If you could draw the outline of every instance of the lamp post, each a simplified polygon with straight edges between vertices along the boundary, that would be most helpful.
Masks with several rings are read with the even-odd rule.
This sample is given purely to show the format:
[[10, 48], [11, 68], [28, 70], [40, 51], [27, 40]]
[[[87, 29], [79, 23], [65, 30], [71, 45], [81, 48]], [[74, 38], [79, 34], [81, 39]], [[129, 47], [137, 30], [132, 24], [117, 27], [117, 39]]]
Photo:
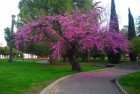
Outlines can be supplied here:
[[13, 46], [12, 48], [13, 44], [12, 41], [13, 37], [13, 33], [15, 22], [15, 17], [17, 16], [13, 15], [11, 16], [12, 18], [11, 28], [10, 37], [10, 46], [9, 44], [10, 48], [9, 55], [9, 60], [7, 61], [12, 62], [13, 54], [13, 48], [12, 50]]

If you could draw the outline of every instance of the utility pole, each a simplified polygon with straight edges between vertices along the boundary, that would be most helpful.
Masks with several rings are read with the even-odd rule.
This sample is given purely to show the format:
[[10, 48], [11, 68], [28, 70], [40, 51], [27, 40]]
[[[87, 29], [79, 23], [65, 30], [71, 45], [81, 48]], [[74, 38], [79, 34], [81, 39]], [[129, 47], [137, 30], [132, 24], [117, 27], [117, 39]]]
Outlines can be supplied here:
[[13, 54], [13, 46], [12, 48], [13, 44], [12, 39], [13, 39], [13, 35], [14, 31], [13, 32], [15, 23], [15, 17], [17, 16], [13, 15], [11, 16], [12, 18], [11, 28], [10, 37], [10, 42], [9, 46], [10, 46], [9, 56], [9, 60], [7, 61], [12, 62]]

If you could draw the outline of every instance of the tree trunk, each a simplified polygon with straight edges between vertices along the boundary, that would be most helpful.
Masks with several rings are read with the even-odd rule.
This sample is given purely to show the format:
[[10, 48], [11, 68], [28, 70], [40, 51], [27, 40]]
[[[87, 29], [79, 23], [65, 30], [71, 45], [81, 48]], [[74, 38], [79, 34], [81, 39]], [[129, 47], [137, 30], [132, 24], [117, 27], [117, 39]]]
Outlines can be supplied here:
[[12, 49], [13, 51], [11, 44], [10, 46], [9, 57], [8, 62], [12, 62], [12, 57], [13, 59], [12, 52], [13, 52]]
[[129, 56], [130, 60], [133, 64], [134, 70], [136, 66], [137, 57], [137, 54], [133, 52], [130, 52]]
[[67, 52], [67, 57], [72, 67], [72, 71], [81, 72], [82, 72], [82, 70], [79, 64], [80, 63], [77, 63], [74, 53], [74, 50], [76, 49], [68, 49]]
[[63, 62], [66, 62], [67, 58], [65, 54], [62, 55], [63, 59]]
[[130, 52], [129, 57], [131, 61], [132, 62], [136, 62], [137, 60], [137, 54], [133, 52]]
[[52, 56], [49, 56], [49, 62], [50, 64], [54, 64], [54, 60], [53, 60]]
[[119, 64], [120, 62], [121, 54], [119, 53], [115, 53], [111, 51], [112, 52], [108, 52], [108, 62], [112, 63], [113, 64]]
[[88, 53], [88, 61], [90, 61], [90, 51], [89, 49], [87, 55]]

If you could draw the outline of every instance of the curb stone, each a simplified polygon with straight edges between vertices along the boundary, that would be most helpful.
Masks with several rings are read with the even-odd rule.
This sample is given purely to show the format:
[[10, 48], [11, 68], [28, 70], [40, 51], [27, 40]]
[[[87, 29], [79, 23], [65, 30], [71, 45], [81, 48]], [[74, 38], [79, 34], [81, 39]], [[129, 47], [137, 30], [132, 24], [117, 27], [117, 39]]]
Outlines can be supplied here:
[[51, 88], [52, 88], [57, 84], [63, 80], [71, 76], [72, 75], [68, 75], [68, 76], [63, 77], [55, 81], [42, 90], [39, 94], [52, 94], [50, 92]]
[[[87, 73], [85, 72], [79, 72], [81, 73], [70, 74], [72, 75], [65, 76], [53, 82], [42, 90], [39, 94], [52, 94], [51, 91], [52, 88], [57, 84], [67, 78], [73, 75], [79, 74], [82, 73]], [[92, 71], [96, 72], [110, 69], [115, 69], [115, 67], [110, 67], [112, 68], [106, 68], [97, 70], [87, 71], [88, 72], [94, 72]]]
[[[120, 91], [123, 93], [121, 94], [128, 94], [128, 91], [127, 93], [125, 89], [124, 91], [124, 89], [119, 83], [119, 77], [115, 82], [115, 83]], [[131, 73], [137, 72], [138, 71], [135, 71]]]
[[121, 94], [128, 94], [122, 87], [119, 83], [118, 80], [119, 80], [118, 78], [115, 82], [115, 83], [120, 91], [123, 93]]

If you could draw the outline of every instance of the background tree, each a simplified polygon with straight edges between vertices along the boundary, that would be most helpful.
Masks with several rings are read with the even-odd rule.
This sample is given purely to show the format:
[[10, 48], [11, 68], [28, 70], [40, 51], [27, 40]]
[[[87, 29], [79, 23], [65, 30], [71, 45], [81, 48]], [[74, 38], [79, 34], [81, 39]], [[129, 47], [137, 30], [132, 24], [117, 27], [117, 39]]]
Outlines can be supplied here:
[[126, 25], [125, 24], [121, 30], [121, 32], [127, 35], [128, 37], [128, 26]]
[[19, 3], [19, 10], [20, 8], [19, 16], [21, 21], [25, 22], [27, 21], [36, 19], [37, 16], [42, 15], [49, 15], [60, 14], [66, 12], [64, 13], [68, 12], [68, 13], [72, 11], [74, 7], [74, 3], [76, 3], [76, 6], [80, 9], [87, 10], [91, 8], [92, 6], [93, 8], [93, 4], [92, 0], [21, 0]]
[[138, 60], [140, 60], [140, 37], [138, 37], [140, 36], [136, 37], [131, 40], [132, 48], [132, 52], [137, 54], [138, 56]]
[[[94, 1], [94, 5], [93, 2], [93, 0], [72, 0], [72, 3], [75, 4], [76, 4], [77, 8], [80, 10], [88, 10], [95, 5], [96, 5]], [[96, 3], [97, 3], [97, 2], [96, 1]]]
[[[4, 55], [5, 56], [9, 55], [10, 47], [8, 46], [4, 46], [6, 47], [0, 47], [0, 55]], [[20, 57], [18, 56], [23, 54], [21, 51], [17, 50], [14, 48], [13, 47], [13, 52], [12, 53], [14, 57]]]
[[130, 8], [128, 10], [128, 39], [131, 40], [135, 37], [136, 37], [136, 33], [135, 28], [133, 16], [131, 13]]
[[3, 48], [3, 54], [4, 56], [9, 55], [9, 48], [10, 47], [6, 46], [4, 47]]
[[138, 32], [137, 33], [139, 37], [140, 35], [140, 15], [137, 19], [137, 30]]
[[12, 53], [13, 49], [12, 51], [13, 45], [13, 41], [12, 40], [14, 39], [14, 35], [13, 37], [14, 33], [13, 29], [14, 31], [15, 19], [15, 15], [12, 15], [12, 17], [11, 28], [8, 27], [4, 29], [5, 33], [4, 31], [5, 35], [5, 39], [7, 43], [7, 44], [10, 48], [9, 53], [9, 57], [8, 61], [11, 62], [12, 62], [12, 57], [13, 53], [12, 55], [13, 51]]
[[[130, 7], [128, 10], [128, 38], [130, 41], [134, 38], [136, 37], [136, 33], [135, 29], [134, 20], [130, 10]], [[133, 51], [133, 47], [130, 49], [131, 51], [129, 55], [130, 60], [133, 62], [137, 61], [136, 60], [137, 54]], [[132, 46], [133, 46], [133, 45], [132, 44]]]
[[[47, 43], [41, 42], [36, 43], [38, 42], [32, 42], [27, 48], [26, 46], [26, 50], [24, 47], [20, 48], [20, 50], [26, 53], [32, 54], [40, 56], [47, 56], [52, 53], [47, 49], [51, 48], [47, 46], [49, 45], [45, 44]], [[24, 46], [24, 45], [23, 44], [23, 46]], [[22, 49], [23, 48], [25, 49]]]
[[8, 46], [10, 45], [11, 37], [11, 32], [9, 27], [7, 27], [4, 29], [5, 33], [4, 31], [5, 36], [4, 37], [7, 43], [7, 47]]
[[116, 13], [115, 0], [111, 0], [111, 9], [110, 20], [109, 27], [111, 32], [119, 32], [119, 27], [117, 14]]
[[0, 55], [4, 54], [3, 53], [3, 47], [0, 47]]
[[[116, 12], [115, 5], [115, 1], [113, 0], [111, 0], [111, 10], [110, 19], [109, 28], [110, 32], [119, 32], [119, 28], [118, 19]], [[120, 62], [121, 55], [118, 51], [118, 53], [115, 53], [110, 50], [109, 52], [108, 50], [108, 61], [112, 63], [115, 63], [116, 64]], [[119, 49], [118, 48], [118, 50], [119, 50]]]
[[140, 37], [136, 37], [131, 40], [133, 51], [134, 52], [138, 54], [139, 52], [140, 54]]
[[42, 15], [50, 15], [59, 14], [67, 11], [68, 12], [72, 10], [72, 1], [70, 0], [21, 0], [19, 3], [19, 10], [20, 8], [19, 16], [21, 21], [25, 22], [33, 20], [35, 20], [37, 16]]

